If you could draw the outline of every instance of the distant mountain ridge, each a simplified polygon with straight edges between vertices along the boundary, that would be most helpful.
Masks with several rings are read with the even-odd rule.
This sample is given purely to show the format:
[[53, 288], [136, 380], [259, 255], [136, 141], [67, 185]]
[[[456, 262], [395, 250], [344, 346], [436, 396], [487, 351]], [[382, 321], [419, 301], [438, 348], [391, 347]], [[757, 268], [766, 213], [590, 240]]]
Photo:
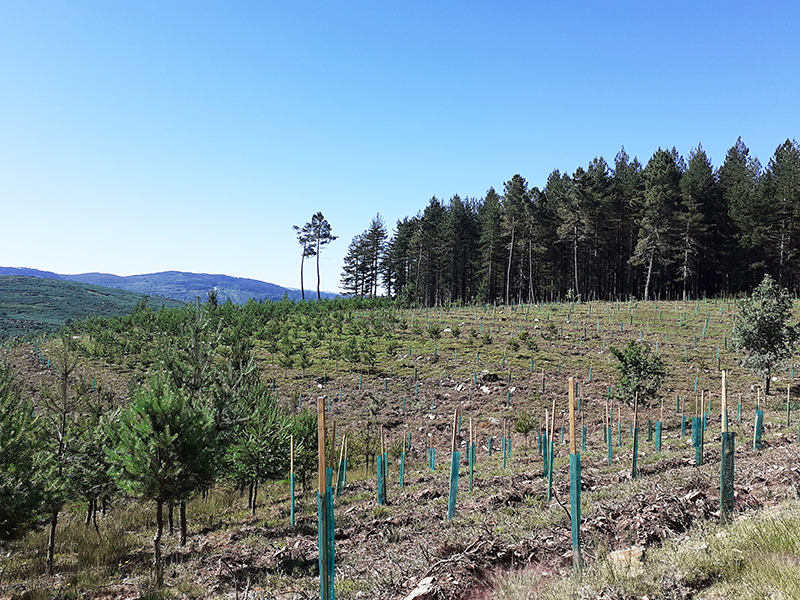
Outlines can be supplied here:
[[[114, 288], [149, 295], [166, 297], [181, 301], [192, 301], [199, 295], [202, 301], [207, 301], [209, 291], [216, 287], [218, 302], [223, 303], [229, 299], [234, 303], [241, 304], [250, 299], [277, 301], [288, 295], [289, 299], [298, 300], [302, 297], [300, 291], [257, 280], [230, 276], [221, 274], [204, 274], [176, 271], [169, 271], [128, 276], [121, 276], [103, 273], [63, 274], [22, 267], [0, 267], [0, 275], [16, 275], [78, 282]], [[306, 290], [306, 298], [316, 298], [316, 291]], [[323, 298], [335, 298], [337, 294], [322, 292]]]

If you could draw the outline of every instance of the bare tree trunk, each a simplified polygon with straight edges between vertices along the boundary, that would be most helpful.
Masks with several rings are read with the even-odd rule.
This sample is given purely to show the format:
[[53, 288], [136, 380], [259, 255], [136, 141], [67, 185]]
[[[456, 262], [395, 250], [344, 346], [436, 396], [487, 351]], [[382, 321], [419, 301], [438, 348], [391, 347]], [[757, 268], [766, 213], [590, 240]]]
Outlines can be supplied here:
[[179, 505], [180, 531], [180, 544], [182, 547], [186, 545], [187, 537], [187, 529], [186, 506], [186, 502], [182, 499]]
[[159, 589], [163, 586], [163, 572], [161, 556], [161, 541], [163, 530], [163, 500], [157, 498], [156, 503], [156, 509], [157, 530], [153, 540], [154, 546], [154, 567], [156, 574], [156, 584]]
[[644, 295], [643, 300], [647, 301], [649, 297], [649, 292], [652, 270], [654, 259], [654, 253], [651, 253], [650, 258], [648, 266], [647, 276], [644, 291]]
[[54, 575], [54, 560], [55, 542], [56, 530], [58, 522], [59, 508], [52, 509], [50, 520], [50, 528], [48, 542], [46, 564], [48, 575]]
[[320, 241], [318, 236], [317, 238], [317, 247], [316, 260], [317, 282], [317, 290], [318, 300], [321, 300], [320, 285], [320, 270], [319, 265]]
[[509, 254], [507, 272], [505, 302], [506, 305], [509, 305], [510, 295], [510, 278], [514, 244], [515, 240], [515, 228], [512, 227], [511, 233], [512, 233], [511, 241], [509, 249]]
[[574, 273], [575, 295], [576, 299], [579, 294], [578, 271], [578, 264], [577, 260], [578, 256], [578, 239], [577, 226], [574, 226], [574, 238], [573, 251]]
[[304, 287], [304, 269], [305, 249], [304, 245], [301, 260], [301, 269], [300, 276], [301, 288], [301, 292], [302, 300], [305, 300]]
[[420, 292], [419, 289], [419, 283], [421, 266], [423, 250], [422, 252], [422, 246], [420, 243], [420, 249], [418, 259], [417, 267], [415, 297], [416, 295], [415, 302], [419, 297]]
[[528, 267], [529, 273], [529, 279], [528, 302], [533, 303], [534, 291], [533, 277], [532, 256], [532, 240], [530, 240], [528, 244], [529, 252], [529, 263]]
[[172, 536], [174, 535], [174, 506], [172, 502], [168, 502], [168, 514], [167, 518], [169, 531], [169, 535]]
[[687, 291], [688, 269], [688, 244], [684, 252], [683, 277], [683, 301], [687, 303]]
[[258, 490], [258, 480], [256, 479], [253, 484], [252, 502], [251, 511], [251, 515], [255, 517], [256, 511], [257, 498]]

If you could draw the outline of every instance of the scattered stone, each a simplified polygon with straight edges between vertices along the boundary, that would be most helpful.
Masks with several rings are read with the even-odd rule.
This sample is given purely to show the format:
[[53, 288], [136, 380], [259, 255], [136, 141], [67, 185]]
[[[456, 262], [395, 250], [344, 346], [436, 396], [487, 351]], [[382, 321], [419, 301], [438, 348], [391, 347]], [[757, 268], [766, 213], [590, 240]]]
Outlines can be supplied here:
[[644, 548], [636, 546], [627, 549], [614, 551], [609, 554], [609, 562], [617, 573], [622, 576], [635, 577], [642, 575], [644, 572], [644, 566], [642, 561], [644, 554]]

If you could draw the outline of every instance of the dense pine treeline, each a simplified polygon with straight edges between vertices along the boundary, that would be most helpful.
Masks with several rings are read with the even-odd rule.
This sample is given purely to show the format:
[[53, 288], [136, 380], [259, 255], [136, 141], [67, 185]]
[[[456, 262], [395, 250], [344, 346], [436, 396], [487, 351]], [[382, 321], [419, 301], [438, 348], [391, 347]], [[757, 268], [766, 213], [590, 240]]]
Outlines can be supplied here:
[[378, 295], [380, 289], [407, 304], [434, 305], [452, 302], [527, 302], [569, 297], [586, 299], [639, 298], [680, 298], [741, 293], [753, 288], [767, 272], [783, 286], [796, 292], [800, 283], [800, 266], [795, 259], [800, 249], [800, 144], [788, 139], [777, 148], [765, 169], [740, 139], [727, 153], [721, 168], [715, 169], [700, 145], [685, 158], [675, 150], [658, 149], [644, 166], [621, 149], [611, 165], [599, 157], [570, 175], [554, 169], [542, 189], [531, 186], [519, 173], [503, 184], [502, 194], [490, 188], [482, 199], [454, 197], [445, 202], [433, 196], [423, 211], [399, 221], [390, 237], [379, 213], [367, 230], [352, 240], [345, 258], [341, 283], [346, 293], [361, 297]]

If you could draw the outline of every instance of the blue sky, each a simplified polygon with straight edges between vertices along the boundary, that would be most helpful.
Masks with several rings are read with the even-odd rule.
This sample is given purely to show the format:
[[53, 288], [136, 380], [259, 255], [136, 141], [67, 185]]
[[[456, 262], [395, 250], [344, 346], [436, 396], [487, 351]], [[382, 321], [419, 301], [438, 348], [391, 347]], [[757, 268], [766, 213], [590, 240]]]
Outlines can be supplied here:
[[[125, 275], [174, 269], [249, 277], [298, 288], [300, 253], [292, 228], [321, 210], [339, 237], [322, 255], [322, 289], [337, 290], [346, 246], [380, 211], [391, 230], [397, 220], [424, 208], [430, 197], [480, 197], [518, 173], [540, 188], [553, 168], [571, 173], [600, 155], [610, 162], [622, 146], [645, 164], [657, 147], [675, 147], [685, 156], [701, 142], [716, 167], [739, 136], [764, 165], [781, 142], [800, 136], [800, 4], [793, 2], [427, 2], [408, 1], [356, 2], [46, 2], [8, 0], [0, 3], [0, 198], [2, 221], [0, 265], [33, 267], [64, 273], [99, 271]], [[306, 285], [315, 286], [314, 269], [307, 269]]]

